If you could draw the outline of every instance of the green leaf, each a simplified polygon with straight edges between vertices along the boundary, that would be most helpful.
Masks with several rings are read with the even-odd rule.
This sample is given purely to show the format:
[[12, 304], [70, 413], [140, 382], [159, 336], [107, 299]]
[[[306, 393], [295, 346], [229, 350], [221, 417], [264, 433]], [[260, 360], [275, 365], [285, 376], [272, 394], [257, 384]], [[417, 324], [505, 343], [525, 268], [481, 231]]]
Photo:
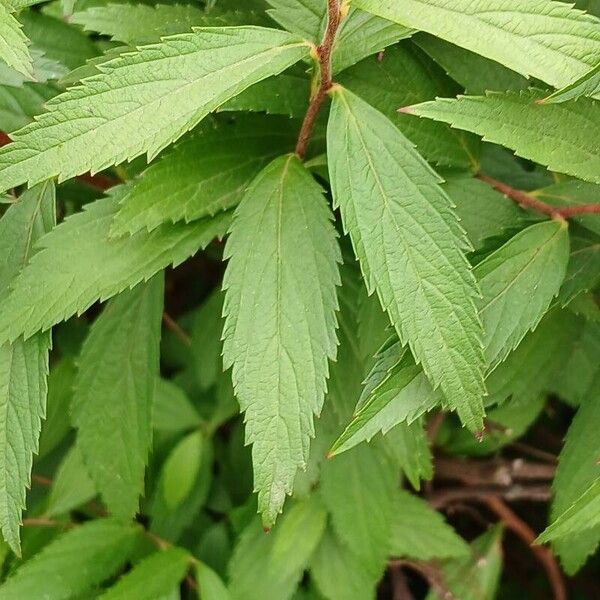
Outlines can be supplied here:
[[529, 0], [525, 5], [519, 0], [484, 0], [474, 5], [471, 0], [454, 0], [450, 6], [446, 0], [352, 0], [357, 7], [412, 28], [422, 30], [498, 62], [527, 77], [533, 76], [555, 86], [566, 85], [583, 74], [600, 59], [600, 31], [598, 19], [574, 9], [567, 4], [546, 0]]
[[153, 428], [158, 431], [175, 432], [179, 432], [195, 428], [199, 426], [201, 422], [201, 418], [183, 390], [171, 381], [159, 378], [156, 383], [154, 395], [154, 402], [152, 414], [153, 424]]
[[466, 238], [453, 211], [451, 202], [439, 186], [441, 181], [399, 131], [380, 113], [346, 90], [336, 87], [328, 130], [329, 169], [335, 203], [340, 207], [345, 229], [350, 235], [370, 292], [376, 291], [402, 341], [407, 342], [435, 386], [440, 386], [451, 406], [457, 409], [462, 420], [472, 431], [482, 428], [484, 386], [481, 329], [475, 306], [478, 289], [463, 252], [468, 247]]
[[[599, 479], [600, 471], [597, 462], [600, 455], [600, 440], [597, 434], [600, 423], [600, 404], [597, 400], [600, 389], [600, 371], [596, 368], [593, 378], [568, 431], [559, 458], [559, 465], [553, 482], [554, 498], [551, 505], [550, 520], [559, 522], [543, 536], [544, 541], [563, 534], [552, 534], [555, 529], [564, 532], [565, 538], [554, 543], [554, 550], [560, 558], [564, 568], [571, 575], [582, 566], [588, 556], [594, 552], [600, 541], [600, 522], [594, 527], [589, 513], [586, 519], [591, 530], [583, 532], [573, 529], [573, 535], [568, 535], [570, 526], [574, 526], [571, 515], [578, 511], [571, 506], [577, 504], [585, 495], [587, 489]], [[599, 326], [591, 328], [594, 336], [598, 336]], [[583, 508], [586, 504], [582, 502], [577, 508]], [[578, 520], [575, 516], [575, 526]], [[589, 509], [593, 509], [593, 502]]]
[[445, 559], [461, 557], [469, 554], [469, 549], [466, 543], [444, 520], [443, 516], [428, 505], [424, 500], [405, 491], [398, 490], [392, 519], [390, 553], [393, 557], [408, 557], [420, 560]]
[[310, 573], [318, 589], [327, 600], [372, 600], [375, 596], [375, 587], [379, 579], [379, 574], [371, 574], [365, 569], [361, 559], [349, 550], [347, 546], [339, 540], [330, 526], [325, 532], [311, 560]]
[[277, 159], [264, 169], [251, 185], [236, 212], [225, 251], [228, 262], [223, 285], [225, 291], [224, 368], [232, 366], [235, 391], [245, 415], [247, 444], [251, 442], [259, 509], [266, 527], [273, 524], [284, 503], [286, 494], [290, 494], [297, 469], [306, 467], [310, 438], [314, 434], [313, 415], [320, 413], [326, 386], [329, 359], [336, 358], [336, 286], [339, 282], [338, 265], [340, 254], [331, 220], [332, 216], [320, 188], [295, 156], [289, 155]]
[[294, 147], [297, 130], [290, 126], [290, 120], [256, 116], [241, 117], [233, 124], [224, 124], [217, 127], [207, 126], [188, 137], [145, 171], [121, 201], [121, 207], [115, 218], [111, 231], [112, 235], [132, 234], [142, 229], [152, 230], [164, 222], [190, 221], [209, 216], [237, 205], [252, 180], [271, 160]]
[[[31, 52], [33, 63], [33, 76], [36, 83], [44, 83], [49, 80], [58, 79], [67, 74], [68, 70], [64, 65], [45, 56], [43, 51], [32, 47]], [[26, 82], [31, 81], [31, 77], [27, 77], [2, 63], [0, 63], [0, 84], [13, 87], [22, 87]]]
[[30, 84], [26, 83], [22, 87], [0, 86], [0, 130], [7, 132], [11, 132], [24, 126], [32, 121], [34, 116], [42, 112], [44, 104], [58, 93], [58, 89], [51, 85], [37, 84]]
[[486, 360], [490, 370], [505, 359], [509, 352], [516, 348], [527, 332], [535, 328], [557, 294], [565, 276], [569, 255], [569, 240], [567, 222], [551, 220], [530, 226], [519, 233], [477, 265], [474, 271], [482, 291], [482, 298], [479, 304], [479, 310], [484, 328], [484, 344]]
[[161, 481], [163, 497], [169, 509], [173, 510], [178, 507], [191, 491], [196, 480], [200, 469], [204, 444], [204, 439], [201, 431], [195, 431], [182, 439], [175, 447], [167, 458], [163, 467]]
[[159, 371], [159, 349], [163, 307], [164, 278], [161, 273], [148, 282], [120, 294], [110, 302], [92, 326], [81, 351], [71, 410], [73, 423], [78, 430], [77, 443], [89, 473], [110, 512], [124, 519], [132, 518], [138, 510], [139, 497], [144, 488], [144, 476], [151, 440], [151, 416], [155, 384]]
[[53, 541], [38, 554], [18, 568], [15, 572], [0, 588], [0, 600], [8, 600], [42, 598], [46, 600], [68, 600], [91, 589], [115, 573], [127, 560], [131, 554], [140, 529], [136, 526], [123, 524], [110, 519], [97, 519], [68, 531]]
[[537, 542], [542, 543], [558, 538], [562, 538], [577, 533], [585, 532], [600, 525], [600, 477], [598, 477], [585, 492], [538, 537]]
[[[42, 419], [45, 415], [49, 364], [48, 353], [51, 343], [50, 333], [42, 333], [26, 340], [20, 339], [0, 345], [0, 525], [3, 536], [15, 553], [20, 554], [19, 529], [22, 511], [25, 506], [26, 490], [30, 483], [33, 454], [37, 452]], [[55, 221], [55, 193], [53, 183], [46, 182], [23, 194], [19, 202], [10, 206], [0, 221], [0, 295], [5, 297], [16, 276], [33, 253], [32, 247], [38, 239], [51, 229]]]
[[229, 589], [232, 600], [263, 600], [268, 599], [286, 600], [291, 598], [310, 559], [325, 529], [327, 515], [316, 493], [308, 499], [295, 503], [287, 509], [275, 528], [269, 535], [265, 535], [258, 519], [254, 519], [242, 533], [229, 564], [230, 582]]
[[164, 37], [176, 34], [189, 32], [195, 27], [213, 27], [245, 24], [241, 14], [232, 13], [225, 15], [209, 15], [201, 9], [190, 5], [165, 4], [149, 5], [139, 4], [135, 5], [115, 3], [102, 6], [92, 6], [81, 12], [77, 12], [70, 18], [70, 22], [81, 25], [88, 31], [94, 31], [110, 37], [114, 40], [133, 45], [138, 45], [158, 42]]
[[382, 576], [390, 548], [390, 525], [394, 510], [394, 496], [399, 482], [394, 464], [381, 452], [375, 447], [362, 446], [348, 453], [328, 461], [323, 465], [320, 484], [323, 500], [330, 513], [333, 527], [337, 535], [360, 560], [364, 569], [374, 576]]
[[600, 63], [571, 84], [555, 92], [543, 100], [543, 103], [559, 103], [576, 99], [582, 96], [598, 97], [600, 93]]
[[54, 477], [46, 511], [47, 516], [51, 517], [68, 513], [70, 511], [93, 499], [96, 495], [96, 488], [88, 473], [78, 446], [74, 444], [67, 453], [58, 468]]
[[546, 166], [551, 170], [566, 173], [591, 182], [600, 183], [600, 146], [594, 129], [600, 125], [600, 112], [595, 101], [583, 98], [576, 102], [557, 104], [540, 104], [535, 101], [542, 99], [543, 94], [535, 90], [519, 93], [488, 93], [484, 96], [460, 96], [456, 99], [443, 98], [402, 109], [404, 112], [448, 123], [457, 128], [473, 132], [484, 136], [484, 140], [508, 147], [518, 155]]
[[[365, 57], [374, 54], [388, 46], [412, 35], [413, 31], [408, 28], [351, 7], [348, 13], [341, 23], [336, 36], [332, 60], [334, 73], [349, 67]], [[266, 12], [284, 28], [316, 44], [321, 42], [327, 23], [327, 0], [267, 0], [272, 7]]]
[[198, 592], [200, 600], [230, 600], [230, 595], [227, 589], [218, 574], [208, 566], [202, 562], [198, 562], [195, 567], [196, 580], [198, 585]]
[[98, 596], [99, 600], [151, 600], [156, 600], [168, 597], [173, 588], [178, 588], [179, 583], [184, 577], [190, 562], [190, 557], [187, 552], [179, 548], [169, 548], [161, 552], [155, 552], [136, 565], [113, 586], [106, 592]]
[[[502, 570], [502, 539], [503, 529], [499, 525], [491, 528], [472, 542], [470, 555], [445, 562], [442, 568], [445, 585], [453, 596], [462, 600], [492, 600], [496, 598]], [[443, 600], [436, 592], [431, 591], [425, 600]]]
[[[193, 33], [174, 36], [160, 43], [144, 47], [98, 66], [100, 74], [84, 80], [80, 86], [73, 88], [48, 103], [48, 112], [44, 113], [33, 123], [12, 135], [14, 142], [0, 150], [0, 174], [3, 190], [25, 182], [32, 184], [57, 175], [61, 181], [90, 170], [97, 171], [144, 153], [151, 159], [162, 149], [199, 123], [207, 114], [254, 83], [280, 72], [306, 55], [309, 50], [307, 44], [282, 31], [256, 27], [229, 28], [197, 29]], [[99, 139], [106, 141], [101, 147], [94, 142]]]
[[[112, 196], [87, 205], [83, 211], [68, 218], [40, 241], [41, 250], [17, 278], [7, 299], [0, 304], [0, 339], [12, 341], [24, 333], [26, 338], [40, 330], [45, 330], [57, 323], [85, 310], [97, 300], [103, 301], [149, 278], [170, 264], [177, 265], [213, 240], [224, 235], [230, 222], [230, 215], [225, 213], [186, 225], [164, 225], [151, 233], [141, 232], [133, 236], [114, 239], [109, 238], [110, 225], [117, 211], [119, 197], [127, 188], [120, 187]], [[54, 267], [58, 261], [62, 266], [59, 272]]]
[[33, 71], [32, 58], [28, 46], [28, 39], [21, 29], [21, 25], [14, 16], [10, 14], [9, 7], [2, 1], [0, 4], [0, 59], [17, 71], [30, 79], [33, 79]]
[[431, 122], [427, 125], [416, 121], [398, 112], [398, 108], [409, 103], [414, 103], [417, 98], [421, 101], [430, 100], [438, 96], [454, 95], [458, 90], [457, 86], [430, 60], [411, 44], [401, 44], [387, 49], [382, 59], [378, 61], [368, 58], [348, 70], [339, 77], [339, 82], [376, 108], [391, 120], [416, 146], [418, 151], [430, 161], [438, 164], [470, 169], [477, 168], [479, 142], [473, 135], [451, 129], [448, 125]]
[[567, 272], [559, 293], [558, 302], [564, 307], [581, 294], [594, 289], [600, 282], [600, 238], [596, 236], [581, 236], [572, 231], [570, 236], [571, 248]]

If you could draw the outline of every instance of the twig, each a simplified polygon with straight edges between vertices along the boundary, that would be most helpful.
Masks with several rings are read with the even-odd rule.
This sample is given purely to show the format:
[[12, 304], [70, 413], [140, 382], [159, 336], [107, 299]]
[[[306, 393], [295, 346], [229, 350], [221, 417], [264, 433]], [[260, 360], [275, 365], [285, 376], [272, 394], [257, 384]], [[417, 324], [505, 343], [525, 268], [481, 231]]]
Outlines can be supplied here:
[[36, 474], [32, 474], [31, 477], [32, 482], [45, 487], [49, 487], [53, 485], [53, 484], [52, 480], [44, 476]]
[[457, 502], [482, 501], [489, 497], [496, 497], [511, 501], [547, 502], [552, 496], [550, 487], [546, 485], [528, 486], [518, 484], [508, 487], [489, 486], [448, 488], [430, 493], [426, 498], [430, 505], [438, 510]]
[[329, 90], [332, 86], [332, 63], [331, 59], [336, 35], [342, 17], [340, 6], [340, 0], [327, 0], [328, 19], [327, 26], [322, 40], [316, 51], [320, 73], [320, 82], [318, 88], [311, 98], [299, 135], [295, 151], [297, 157], [304, 158], [317, 116]]
[[192, 346], [192, 339], [179, 325], [168, 313], [164, 312], [162, 318], [165, 325], [169, 330], [173, 332], [176, 337], [183, 343], [187, 346]]
[[503, 502], [498, 497], [490, 496], [485, 499], [486, 505], [501, 519], [504, 524], [524, 542], [526, 543], [539, 562], [544, 568], [546, 572], [553, 591], [554, 600], [566, 600], [567, 597], [564, 583], [560, 569], [553, 555], [549, 549], [543, 546], [533, 545], [537, 536], [533, 530], [521, 519]]
[[414, 597], [410, 590], [405, 574], [400, 565], [396, 563], [389, 564], [389, 572], [392, 590], [392, 600], [414, 600]]
[[40, 517], [41, 518], [31, 518], [23, 519], [22, 524], [23, 527], [51, 527], [49, 528], [58, 527], [71, 528], [77, 526], [73, 523], [68, 523]]
[[477, 177], [524, 208], [532, 210], [555, 219], [567, 219], [586, 214], [600, 214], [600, 203], [596, 204], [583, 204], [562, 208], [556, 207], [539, 200], [527, 192], [513, 188], [507, 184], [486, 175], [479, 173]]
[[436, 592], [438, 596], [444, 600], [458, 600], [450, 590], [446, 586], [443, 575], [440, 571], [434, 564], [422, 561], [418, 561], [402, 559], [393, 559], [388, 562], [388, 566], [391, 568], [395, 566], [405, 566], [418, 573], [424, 578], [432, 589]]

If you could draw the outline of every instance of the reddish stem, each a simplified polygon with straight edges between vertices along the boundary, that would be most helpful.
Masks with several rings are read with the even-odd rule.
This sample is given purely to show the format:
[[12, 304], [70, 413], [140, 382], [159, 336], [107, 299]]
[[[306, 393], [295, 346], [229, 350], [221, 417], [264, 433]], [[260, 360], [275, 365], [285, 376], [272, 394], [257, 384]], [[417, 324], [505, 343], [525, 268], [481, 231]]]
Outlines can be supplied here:
[[295, 152], [299, 158], [304, 158], [317, 117], [328, 92], [332, 86], [332, 56], [335, 37], [341, 21], [340, 0], [328, 0], [328, 22], [322, 41], [316, 49], [320, 72], [320, 82], [318, 88], [311, 98], [299, 135]]

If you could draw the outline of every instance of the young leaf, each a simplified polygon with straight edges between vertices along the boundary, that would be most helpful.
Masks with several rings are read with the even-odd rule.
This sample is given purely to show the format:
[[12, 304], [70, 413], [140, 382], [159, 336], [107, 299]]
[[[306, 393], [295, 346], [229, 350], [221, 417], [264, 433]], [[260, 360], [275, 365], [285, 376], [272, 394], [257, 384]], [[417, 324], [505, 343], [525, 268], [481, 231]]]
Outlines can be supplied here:
[[82, 348], [71, 409], [73, 423], [78, 430], [77, 443], [88, 471], [110, 512], [124, 519], [132, 518], [138, 510], [138, 502], [144, 486], [144, 475], [151, 439], [151, 414], [155, 385], [159, 369], [159, 348], [163, 306], [164, 281], [161, 274], [129, 291], [123, 292], [113, 299], [94, 323]]
[[274, 530], [267, 537], [261, 528], [258, 520], [254, 519], [242, 533], [229, 564], [230, 580], [229, 590], [232, 600], [264, 600], [268, 598], [287, 600], [293, 595], [301, 576], [325, 529], [327, 514], [317, 495], [313, 494], [310, 498], [294, 504], [284, 514]]
[[105, 593], [98, 596], [98, 600], [154, 600], [168, 598], [168, 594], [178, 585], [185, 575], [190, 562], [190, 557], [188, 553], [180, 548], [172, 547], [160, 552], [155, 552], [140, 562]]
[[422, 30], [498, 62], [525, 76], [533, 76], [555, 86], [568, 85], [573, 79], [582, 75], [600, 59], [600, 31], [598, 19], [573, 8], [567, 4], [546, 0], [530, 0], [525, 4], [519, 0], [483, 0], [474, 5], [471, 0], [454, 0], [450, 6], [445, 0], [352, 0], [356, 6], [409, 27]]
[[[11, 343], [0, 344], [0, 525], [4, 539], [16, 553], [20, 554], [19, 528], [26, 497], [26, 489], [30, 484], [33, 455], [37, 451], [42, 419], [45, 415], [49, 364], [48, 353], [51, 341], [49, 333], [41, 333], [25, 341], [20, 338]], [[22, 194], [19, 202], [10, 206], [0, 220], [0, 293], [4, 298], [15, 277], [33, 254], [32, 248], [36, 241], [54, 226], [55, 218], [55, 193], [53, 183], [46, 182]]]
[[[582, 498], [590, 486], [599, 479], [600, 472], [597, 462], [600, 455], [600, 440], [597, 434], [600, 423], [600, 403], [596, 400], [600, 387], [600, 372], [597, 368], [593, 379], [567, 433], [559, 459], [559, 463], [553, 485], [555, 495], [551, 506], [550, 521], [565, 521], [564, 525], [555, 525], [556, 529], [565, 533], [564, 539], [556, 540], [554, 550], [561, 559], [563, 566], [568, 573], [573, 573], [581, 567], [587, 558], [597, 547], [600, 540], [600, 522], [594, 527], [589, 513], [585, 520], [590, 527], [589, 531], [572, 531], [573, 535], [569, 535], [569, 527], [577, 525], [577, 516], [573, 522], [567, 517], [578, 512], [572, 506]], [[544, 542], [549, 539], [554, 528], [543, 537]], [[597, 335], [599, 328], [593, 326], [592, 331]], [[579, 507], [586, 506], [583, 502]]]
[[462, 557], [469, 554], [469, 549], [466, 543], [444, 520], [441, 514], [434, 510], [423, 500], [405, 491], [398, 490], [391, 530], [390, 555], [396, 557], [408, 557], [420, 560], [443, 559]]
[[[48, 103], [48, 110], [33, 123], [12, 135], [13, 143], [0, 150], [0, 174], [3, 191], [25, 182], [32, 184], [57, 175], [61, 181], [90, 170], [97, 171], [144, 153], [150, 158], [196, 125], [210, 112], [251, 85], [290, 66], [308, 54], [308, 44], [282, 31], [256, 27], [197, 29], [192, 33], [175, 36], [157, 44], [146, 46], [98, 66], [100, 74], [84, 80], [81, 85], [70, 90]], [[99, 139], [105, 140], [100, 147], [94, 141]]]
[[563, 221], [551, 220], [530, 226], [516, 235], [500, 248], [478, 264], [474, 271], [482, 291], [482, 298], [478, 308], [484, 327], [484, 340], [485, 354], [489, 369], [493, 369], [518, 345], [528, 331], [535, 328], [557, 294], [565, 276], [569, 255], [569, 240], [567, 224]]
[[[110, 225], [118, 209], [119, 197], [127, 188], [122, 186], [111, 196], [87, 205], [83, 211], [68, 218], [40, 241], [41, 250], [17, 278], [8, 297], [0, 305], [0, 340], [12, 341], [24, 333], [26, 338], [40, 330], [45, 330], [57, 323], [85, 310], [97, 300], [103, 301], [149, 278], [170, 264], [177, 265], [215, 239], [224, 235], [230, 222], [230, 215], [225, 213], [189, 224], [165, 225], [150, 233], [140, 232], [134, 236], [115, 239], [109, 237]], [[57, 261], [62, 265], [60, 272], [53, 268]]]
[[328, 374], [328, 359], [336, 358], [336, 286], [339, 282], [338, 265], [340, 254], [330, 213], [320, 188], [294, 155], [277, 158], [257, 176], [237, 209], [225, 251], [228, 262], [223, 285], [225, 291], [224, 368], [232, 366], [235, 391], [245, 415], [247, 442], [253, 444], [252, 452], [259, 509], [266, 527], [272, 525], [292, 487], [297, 470], [305, 467], [311, 438], [314, 434], [313, 415], [320, 413]]
[[277, 156], [293, 148], [297, 132], [290, 125], [290, 120], [257, 116], [238, 118], [235, 124], [224, 124], [218, 127], [207, 126], [197, 131], [148, 168], [121, 201], [121, 207], [115, 218], [111, 231], [112, 235], [132, 234], [142, 229], [152, 230], [163, 222], [190, 221], [209, 216], [237, 205], [251, 182], [264, 166]]
[[600, 93], [600, 63], [571, 84], [555, 92], [543, 100], [543, 103], [559, 103], [576, 99], [582, 96], [598, 97]]
[[415, 151], [411, 144], [383, 115], [343, 88], [336, 87], [328, 129], [329, 169], [335, 203], [340, 207], [345, 229], [350, 235], [370, 292], [376, 291], [403, 343], [408, 343], [435, 387], [440, 386], [450, 405], [457, 410], [464, 423], [474, 431], [482, 428], [484, 386], [481, 329], [475, 306], [478, 289], [463, 252], [468, 245], [448, 198], [439, 186], [441, 180]]
[[62, 534], [34, 557], [23, 564], [15, 572], [0, 588], [0, 600], [44, 598], [50, 600], [68, 600], [91, 589], [115, 573], [120, 566], [124, 564], [131, 554], [140, 529], [136, 526], [123, 524], [110, 519], [96, 519]]
[[375, 447], [362, 446], [349, 453], [326, 462], [322, 467], [321, 488], [323, 501], [330, 513], [333, 527], [339, 537], [360, 560], [364, 569], [374, 576], [381, 576], [390, 550], [390, 525], [394, 510], [394, 497], [398, 485], [396, 467], [386, 456]]
[[[443, 98], [402, 109], [403, 112], [448, 123], [455, 127], [482, 135], [486, 141], [497, 143], [512, 149], [517, 155], [534, 161], [546, 166], [551, 170], [566, 173], [591, 182], [600, 183], [600, 144], [595, 133], [596, 127], [600, 127], [600, 117], [596, 102], [590, 99], [583, 98], [576, 102], [557, 104], [536, 104], [543, 96], [538, 90], [518, 93], [488, 93], [484, 96], [460, 96], [456, 99]], [[552, 131], [552, 136], [548, 137], [548, 131]]]
[[0, 59], [4, 61], [7, 65], [30, 79], [33, 79], [33, 73], [32, 58], [28, 46], [28, 40], [21, 28], [21, 25], [14, 16], [10, 14], [10, 10], [3, 0], [0, 3]]

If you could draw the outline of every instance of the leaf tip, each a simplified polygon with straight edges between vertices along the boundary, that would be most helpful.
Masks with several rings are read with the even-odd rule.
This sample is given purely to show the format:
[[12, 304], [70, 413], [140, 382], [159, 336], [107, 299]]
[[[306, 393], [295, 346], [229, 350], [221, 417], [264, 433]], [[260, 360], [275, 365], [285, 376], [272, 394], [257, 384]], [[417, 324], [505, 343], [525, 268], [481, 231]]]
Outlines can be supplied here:
[[406, 107], [401, 107], [397, 109], [398, 114], [399, 113], [406, 114], [410, 114], [414, 115], [413, 107], [411, 106], [404, 106]]

